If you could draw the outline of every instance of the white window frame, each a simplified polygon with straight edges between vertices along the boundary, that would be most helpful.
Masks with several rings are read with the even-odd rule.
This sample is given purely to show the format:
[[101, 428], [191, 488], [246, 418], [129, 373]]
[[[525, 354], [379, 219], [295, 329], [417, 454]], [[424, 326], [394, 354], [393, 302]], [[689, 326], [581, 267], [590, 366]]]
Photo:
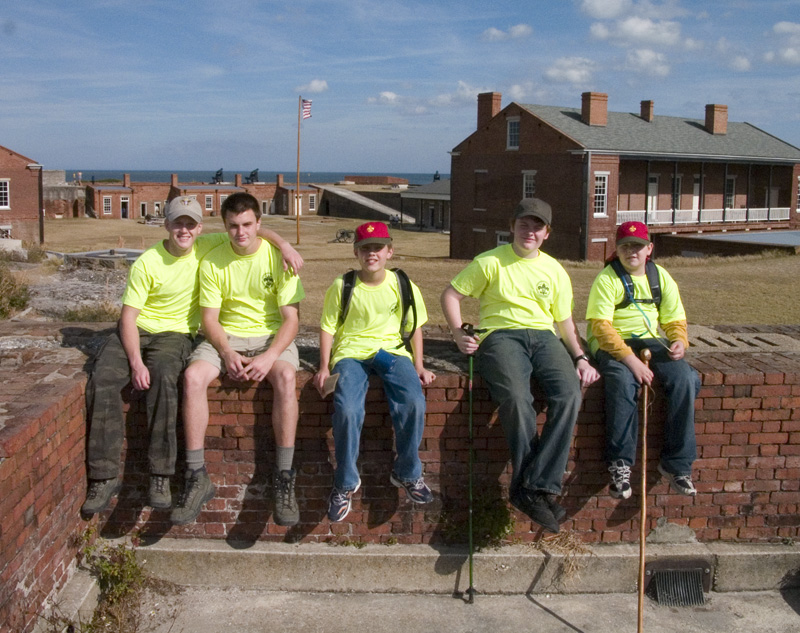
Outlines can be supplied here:
[[145, 200], [144, 202], [140, 202], [140, 217], [144, 218], [147, 214], [147, 203]]
[[316, 210], [316, 194], [309, 194], [308, 209], [309, 212], [315, 212]]
[[213, 194], [211, 195], [205, 195], [205, 210], [211, 212], [209, 211], [213, 211]]
[[701, 179], [700, 174], [694, 174], [693, 181], [692, 206], [692, 211], [699, 211], [700, 205]]
[[0, 181], [0, 209], [10, 209], [10, 179], [2, 178]]
[[104, 196], [102, 201], [103, 205], [103, 215], [112, 215], [112, 196]]
[[608, 190], [610, 171], [595, 171], [594, 176], [593, 211], [593, 217], [598, 218], [608, 217]]
[[537, 170], [522, 170], [523, 180], [523, 187], [522, 198], [534, 198], [536, 193], [536, 178]]
[[221, 193], [219, 197], [220, 209], [220, 213], [221, 211], [222, 205], [229, 195], [222, 194]]
[[520, 117], [509, 117], [506, 119], [507, 125], [507, 143], [506, 150], [518, 150], [520, 145]]
[[496, 245], [498, 246], [505, 245], [511, 243], [511, 233], [508, 231], [496, 231]]
[[798, 178], [797, 186], [798, 185], [797, 189], [796, 212], [800, 214], [800, 175]]
[[646, 210], [648, 214], [657, 211], [658, 207], [659, 178], [659, 174], [650, 174], [648, 177], [647, 189]]
[[736, 188], [736, 175], [727, 175], [725, 182], [725, 188], [723, 202], [723, 208], [729, 209], [733, 209], [735, 204]]
[[682, 186], [683, 174], [679, 174], [675, 175], [673, 173], [672, 184], [671, 205], [674, 210], [681, 210], [681, 202]]

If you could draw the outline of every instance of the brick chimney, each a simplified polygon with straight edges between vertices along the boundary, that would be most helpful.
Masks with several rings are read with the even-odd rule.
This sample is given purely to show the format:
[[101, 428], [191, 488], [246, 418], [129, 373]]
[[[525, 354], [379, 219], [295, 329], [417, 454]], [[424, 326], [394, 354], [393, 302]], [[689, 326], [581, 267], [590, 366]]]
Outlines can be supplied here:
[[714, 104], [707, 104], [705, 112], [705, 127], [708, 132], [715, 135], [725, 135], [727, 131], [728, 113], [726, 105]]
[[276, 177], [276, 186], [280, 188], [284, 188], [284, 178], [283, 174], [277, 174]]
[[171, 186], [177, 188], [178, 186], [178, 174], [171, 174]]
[[654, 102], [651, 100], [642, 100], [640, 106], [641, 104], [641, 118], [648, 122], [652, 122], [654, 118]]
[[130, 188], [131, 184], [130, 174], [123, 174], [123, 187]]
[[582, 94], [582, 112], [581, 117], [583, 122], [592, 126], [607, 126], [607, 107], [608, 95], [604, 93], [592, 92], [586, 92]]
[[489, 121], [501, 111], [501, 93], [491, 92], [487, 93], [482, 93], [478, 95], [477, 128], [480, 129], [489, 123]]
[[235, 186], [237, 187], [241, 187], [242, 185], [242, 175], [238, 173], [236, 174], [235, 175]]

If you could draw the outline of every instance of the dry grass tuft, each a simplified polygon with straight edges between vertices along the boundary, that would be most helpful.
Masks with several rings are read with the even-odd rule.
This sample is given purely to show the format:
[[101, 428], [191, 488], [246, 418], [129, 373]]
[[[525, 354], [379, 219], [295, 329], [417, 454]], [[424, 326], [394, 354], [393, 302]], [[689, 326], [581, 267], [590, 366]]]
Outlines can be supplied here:
[[549, 561], [553, 555], [561, 558], [560, 562], [552, 581], [554, 586], [563, 587], [575, 581], [580, 578], [580, 570], [585, 564], [585, 557], [595, 555], [589, 546], [585, 544], [575, 532], [569, 531], [563, 531], [556, 535], [543, 538], [535, 542], [530, 543], [528, 547], [545, 554]]

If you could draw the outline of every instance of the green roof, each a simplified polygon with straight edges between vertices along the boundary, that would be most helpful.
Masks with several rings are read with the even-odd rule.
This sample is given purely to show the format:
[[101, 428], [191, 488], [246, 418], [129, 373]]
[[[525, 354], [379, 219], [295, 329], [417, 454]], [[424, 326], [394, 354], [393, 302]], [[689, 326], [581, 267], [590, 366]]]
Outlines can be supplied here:
[[524, 109], [546, 122], [588, 150], [601, 152], [659, 157], [695, 157], [707, 160], [755, 160], [800, 162], [800, 149], [773, 136], [748, 123], [728, 122], [726, 135], [713, 135], [706, 131], [704, 120], [667, 116], [655, 116], [651, 122], [642, 119], [638, 114], [608, 111], [607, 126], [591, 126], [582, 122], [580, 109], [538, 105], [518, 104]]

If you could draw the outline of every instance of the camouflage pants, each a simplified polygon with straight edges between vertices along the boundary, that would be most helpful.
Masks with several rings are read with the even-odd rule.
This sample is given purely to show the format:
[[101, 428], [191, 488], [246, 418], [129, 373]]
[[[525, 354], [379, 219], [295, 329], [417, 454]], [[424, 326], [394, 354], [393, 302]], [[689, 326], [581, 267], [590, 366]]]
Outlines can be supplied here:
[[[172, 332], [150, 333], [139, 330], [142, 359], [150, 372], [150, 387], [145, 393], [145, 397], [149, 436], [148, 462], [151, 474], [174, 475], [177, 450], [176, 427], [179, 401], [178, 380], [192, 345], [189, 335]], [[123, 410], [122, 390], [130, 381], [129, 363], [118, 334], [114, 333], [106, 342], [100, 352], [86, 390], [88, 426], [87, 461], [89, 479], [104, 479], [118, 476], [125, 429]]]

